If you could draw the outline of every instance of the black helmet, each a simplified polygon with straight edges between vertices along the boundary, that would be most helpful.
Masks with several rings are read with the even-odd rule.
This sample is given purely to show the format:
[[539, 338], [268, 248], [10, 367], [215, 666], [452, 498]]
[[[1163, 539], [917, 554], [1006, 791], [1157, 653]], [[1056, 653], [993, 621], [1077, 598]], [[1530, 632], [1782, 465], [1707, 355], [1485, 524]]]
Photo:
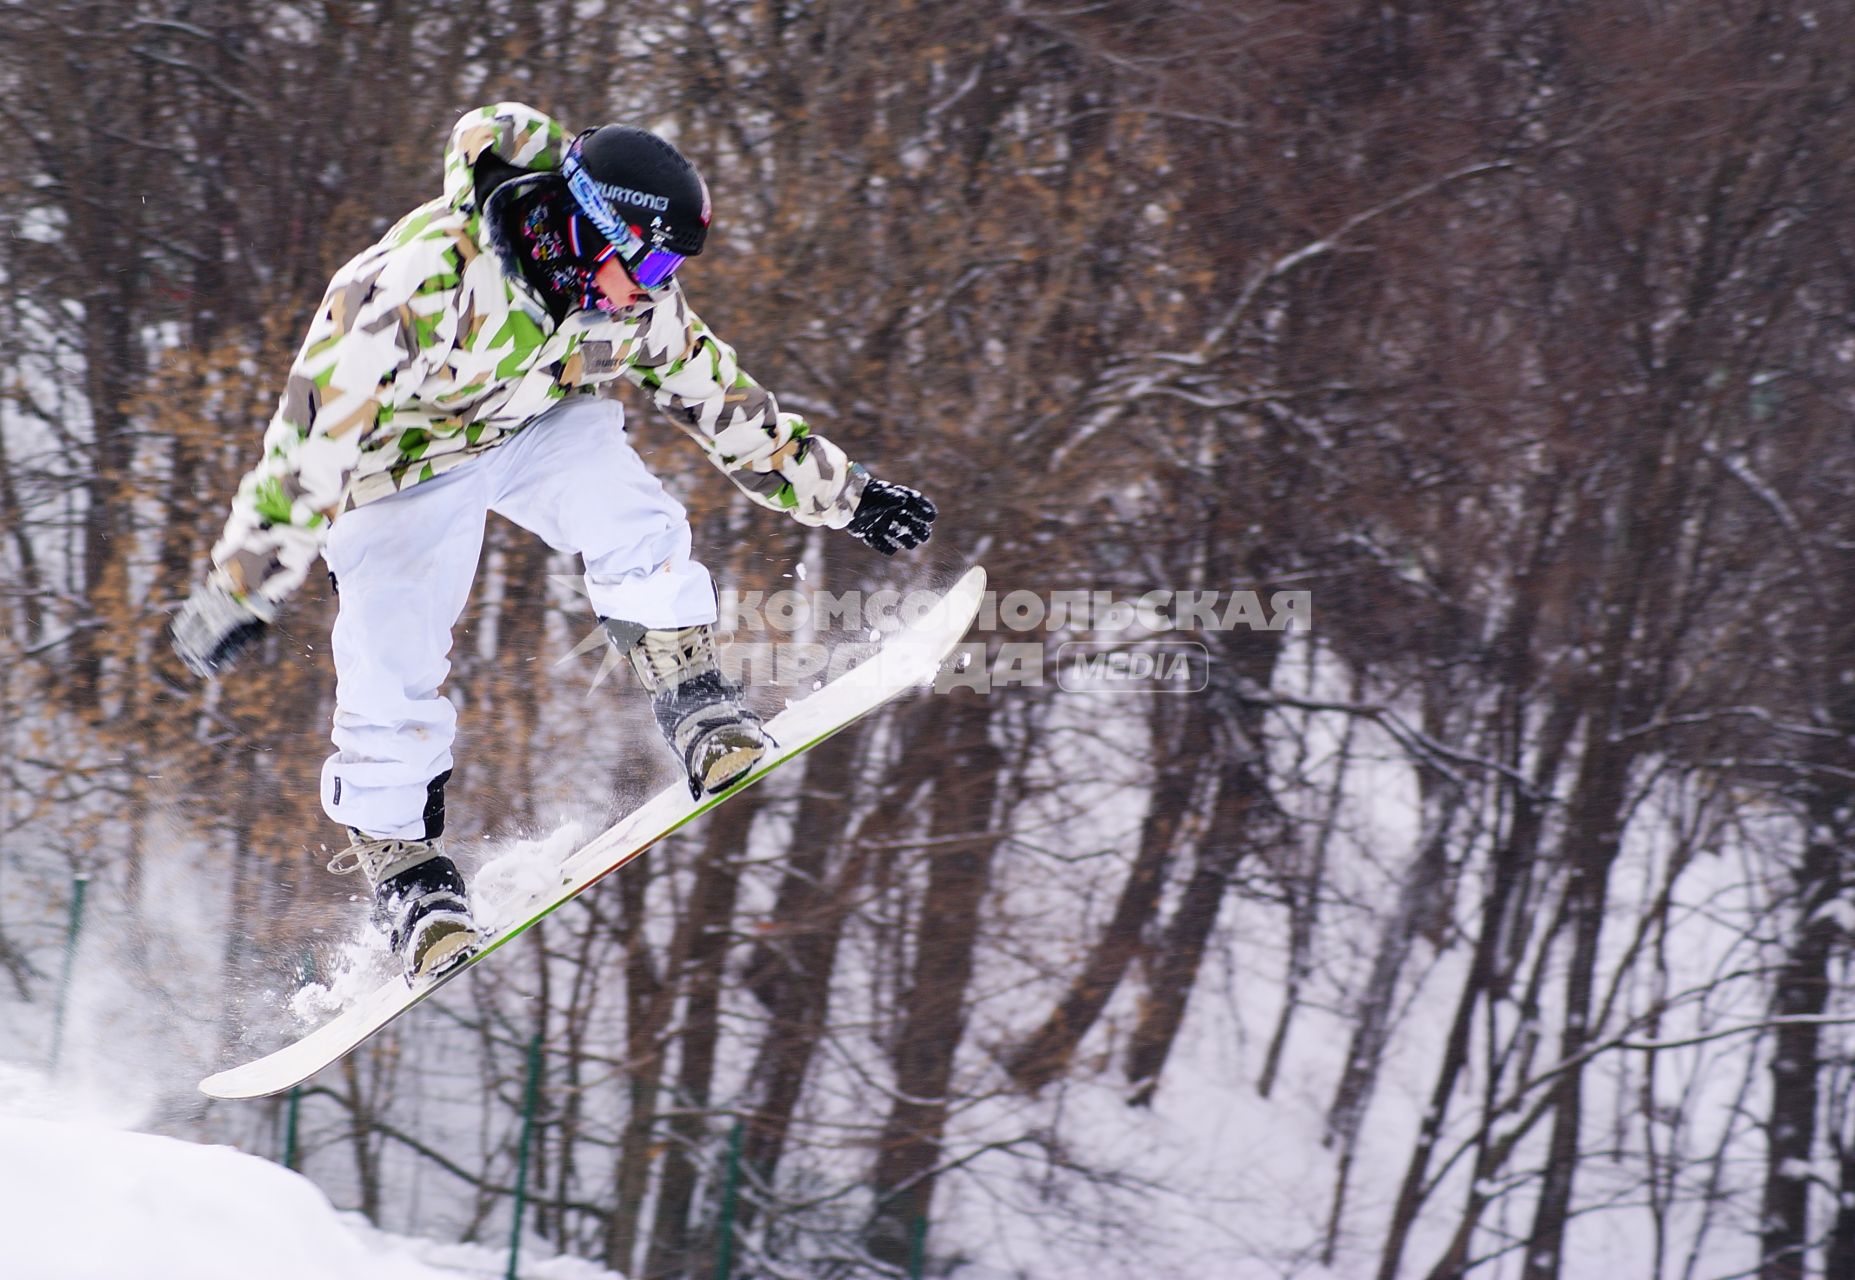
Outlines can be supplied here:
[[685, 257], [698, 255], [705, 240], [711, 212], [707, 187], [697, 170], [672, 144], [647, 130], [613, 123], [581, 134], [570, 144], [561, 169], [582, 212], [615, 245], [626, 239], [621, 227], [650, 246]]

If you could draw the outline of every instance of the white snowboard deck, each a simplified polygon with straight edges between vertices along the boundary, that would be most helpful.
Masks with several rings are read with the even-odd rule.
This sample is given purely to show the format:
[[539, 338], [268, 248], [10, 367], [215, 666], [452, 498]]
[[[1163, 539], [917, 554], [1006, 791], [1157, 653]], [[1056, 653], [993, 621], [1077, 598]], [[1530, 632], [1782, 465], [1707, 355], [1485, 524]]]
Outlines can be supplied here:
[[750, 775], [724, 793], [692, 800], [686, 783], [674, 783], [564, 860], [555, 892], [533, 894], [506, 907], [500, 920], [486, 922], [485, 941], [469, 959], [414, 986], [395, 976], [301, 1038], [257, 1060], [219, 1072], [200, 1082], [201, 1092], [218, 1099], [254, 1099], [288, 1090], [343, 1057], [378, 1031], [545, 917], [673, 832], [782, 765], [912, 687], [928, 682], [970, 628], [985, 589], [986, 571], [975, 565], [960, 578], [934, 609], [914, 625], [889, 637], [875, 655], [773, 718], [766, 726], [777, 747]]

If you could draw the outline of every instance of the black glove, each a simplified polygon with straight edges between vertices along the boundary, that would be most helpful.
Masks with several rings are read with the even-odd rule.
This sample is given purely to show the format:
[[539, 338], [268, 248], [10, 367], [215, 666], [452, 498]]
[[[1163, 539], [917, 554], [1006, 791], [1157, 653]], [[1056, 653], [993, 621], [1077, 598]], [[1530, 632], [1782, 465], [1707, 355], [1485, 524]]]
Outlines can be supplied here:
[[238, 655], [261, 638], [272, 616], [273, 606], [257, 598], [241, 598], [215, 577], [196, 589], [167, 626], [168, 639], [182, 661], [194, 674], [208, 679], [232, 664]]
[[914, 489], [870, 478], [863, 491], [858, 506], [847, 527], [850, 534], [886, 556], [892, 556], [898, 549], [913, 549], [931, 537], [931, 526], [937, 515], [935, 504]]

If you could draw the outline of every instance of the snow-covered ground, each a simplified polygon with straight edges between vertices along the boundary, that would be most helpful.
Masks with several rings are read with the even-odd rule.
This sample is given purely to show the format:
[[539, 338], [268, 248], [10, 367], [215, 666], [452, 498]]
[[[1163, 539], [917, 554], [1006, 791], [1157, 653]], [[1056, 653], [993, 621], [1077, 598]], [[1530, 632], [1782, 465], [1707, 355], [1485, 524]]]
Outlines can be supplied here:
[[[1116, 1048], [1138, 1015], [1139, 983], [1122, 987], [1063, 1085], [1033, 1100], [1002, 1084], [996, 1055], [1048, 1009], [1051, 965], [1105, 928], [1117, 856], [1137, 843], [1149, 782], [1138, 740], [1099, 705], [1076, 698], [1055, 727], [1067, 737], [1050, 765], [1092, 779], [1085, 809], [1041, 784], [1011, 817], [1015, 847], [998, 861], [960, 1073], [947, 1143], [961, 1174], [943, 1179], [933, 1209], [929, 1273], [969, 1280], [1145, 1280], [1188, 1275], [1213, 1280], [1357, 1280], [1372, 1273], [1469, 956], [1461, 945], [1414, 959], [1340, 1214], [1333, 1213], [1337, 1155], [1323, 1131], [1352, 1031], [1352, 1010], [1420, 825], [1416, 788], [1393, 743], [1361, 726], [1352, 747], [1358, 792], [1336, 829], [1322, 944], [1270, 1097], [1256, 1092], [1263, 1059], [1282, 1006], [1289, 961], [1279, 905], [1260, 893], [1230, 899], [1153, 1105], [1130, 1108]], [[317, 919], [319, 988], [295, 1002], [291, 960], [248, 948], [237, 983], [225, 975], [227, 865], [179, 816], [150, 822], [134, 901], [108, 873], [95, 879], [72, 973], [57, 1089], [5, 1060], [42, 1064], [53, 1056], [54, 1001], [0, 998], [0, 1280], [141, 1277], [503, 1277], [507, 1207], [475, 1219], [476, 1245], [417, 1239], [473, 1231], [472, 1191], [400, 1144], [379, 1153], [382, 1232], [331, 1205], [363, 1201], [338, 1109], [306, 1101], [300, 1158], [314, 1184], [257, 1157], [153, 1135], [228, 1141], [269, 1156], [281, 1150], [279, 1112], [255, 1105], [205, 1108], [194, 1085], [203, 1074], [340, 1005], [383, 958], [360, 943], [361, 906], [334, 902]], [[1590, 1070], [1590, 1115], [1622, 1117], [1653, 1086], [1658, 1142], [1675, 1143], [1688, 1198], [1661, 1219], [1694, 1275], [1737, 1276], [1756, 1266], [1757, 1226], [1696, 1182], [1721, 1167], [1743, 1203], [1760, 1066], [1750, 1038], [1736, 1035], [1660, 1052], [1652, 1081], [1632, 1056], [1612, 1055]], [[1760, 972], [1758, 876], [1730, 855], [1689, 866], [1667, 909], [1681, 927], [1659, 949], [1660, 987], [1624, 990], [1628, 1001], [1707, 990], [1706, 1002], [1665, 1013], [1655, 1035], [1664, 1041], [1757, 1022], [1765, 998], [1755, 983], [1718, 978]], [[397, 1058], [420, 1082], [401, 1115], [493, 1185], [506, 1185], [517, 1114], [484, 1089], [474, 1034], [436, 1014], [437, 1001], [403, 1023]], [[1614, 1153], [1590, 1155], [1563, 1267], [1567, 1277], [1673, 1274], [1641, 1203], [1641, 1142], [1626, 1130]], [[794, 1185], [856, 1188], [867, 1149], [847, 1140], [887, 1105], [880, 1047], [849, 1034], [815, 1065], [802, 1121], [826, 1139], [787, 1157]], [[462, 859], [492, 916], [582, 840], [664, 781], [646, 776], [599, 806], [547, 806], [531, 838], [470, 841]], [[12, 936], [37, 940], [38, 969], [57, 974], [68, 890], [56, 860], [12, 866], [0, 891]], [[1646, 821], [1616, 869], [1604, 973], [1617, 971], [1635, 920], [1658, 898], [1669, 856]], [[881, 1026], [886, 916], [849, 928], [831, 1010], [847, 1027]], [[1523, 1189], [1498, 1201], [1478, 1242], [1477, 1280], [1512, 1280], [1524, 1261], [1507, 1243], [1525, 1230], [1531, 1206]], [[1420, 1275], [1447, 1249], [1470, 1170], [1457, 1158], [1406, 1251], [1406, 1273]], [[771, 918], [787, 828], [770, 805], [737, 913], [747, 924]], [[532, 1280], [591, 1280], [611, 1273], [524, 1242], [521, 1274]], [[587, 1043], [623, 1044], [622, 983], [587, 999]], [[531, 1000], [537, 937], [494, 971], [512, 1008]], [[746, 1097], [748, 1056], [724, 1043], [715, 1096]], [[853, 1239], [859, 1210], [847, 1193], [804, 1224]], [[1479, 1115], [1466, 1091], [1442, 1134], [1449, 1152], [1471, 1137]], [[744, 984], [723, 992], [734, 1026], [763, 1016]], [[679, 917], [664, 909], [646, 919], [653, 947], [666, 954]], [[768, 795], [791, 801], [805, 774], [786, 770], [767, 782]], [[1308, 740], [1316, 760], [1335, 748], [1304, 728], [1283, 740]], [[584, 1182], [588, 1200], [612, 1195], [596, 1168]], [[620, 749], [578, 763], [614, 773]], [[1537, 1160], [1543, 1131], [1515, 1159], [1518, 1168]], [[578, 951], [555, 943], [561, 980]], [[563, 932], [582, 925], [583, 906], [557, 920]], [[459, 1003], [492, 995], [459, 982]], [[662, 871], [657, 890], [687, 883]]]
[[[42, 1075], [0, 1065], [0, 1273], [12, 1280], [438, 1280], [507, 1275], [508, 1247], [451, 1244], [380, 1233], [357, 1214], [339, 1212], [311, 1181], [281, 1166], [228, 1147], [203, 1145], [123, 1128], [123, 1111], [106, 1097], [53, 1087]], [[580, 1259], [545, 1257], [539, 1246], [525, 1245], [519, 1274], [525, 1280], [618, 1280], [613, 1274]]]

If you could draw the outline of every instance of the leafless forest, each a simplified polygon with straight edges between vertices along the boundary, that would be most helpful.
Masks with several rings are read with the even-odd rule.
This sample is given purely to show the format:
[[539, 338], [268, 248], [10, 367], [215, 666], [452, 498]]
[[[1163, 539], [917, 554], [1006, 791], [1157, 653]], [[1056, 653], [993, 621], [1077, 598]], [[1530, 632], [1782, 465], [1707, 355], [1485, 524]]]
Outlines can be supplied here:
[[[1855, 1277], [1855, 869], [1855, 225], [1855, 8], [1843, 4], [1239, 1], [671, 0], [665, 4], [49, 0], [0, 6], [0, 308], [0, 1059], [43, 1064], [55, 1025], [76, 1061], [161, 1085], [161, 1127], [293, 1160], [344, 1204], [401, 1229], [504, 1238], [521, 1165], [539, 1239], [640, 1278], [909, 1276], [1506, 1277]], [[165, 650], [162, 621], [198, 576], [310, 310], [332, 270], [440, 186], [439, 151], [461, 112], [499, 98], [529, 102], [578, 126], [622, 118], [670, 132], [710, 178], [717, 223], [687, 290], [758, 377], [876, 472], [929, 491], [943, 515], [930, 548], [893, 562], [747, 507], [673, 430], [634, 405], [634, 437], [690, 508], [702, 557], [736, 590], [934, 586], [983, 561], [998, 592], [1309, 591], [1311, 630], [1200, 627], [1211, 683], [1191, 697], [1067, 693], [1052, 680], [908, 698], [666, 843], [289, 1102], [191, 1102], [190, 1080], [275, 1026], [269, 1012], [360, 910], [320, 867], [335, 830], [314, 795], [332, 698], [327, 587], [312, 585], [240, 678], [202, 689]], [[671, 776], [635, 688], [585, 689], [594, 662], [555, 664], [591, 622], [551, 579], [575, 568], [499, 524], [452, 660], [464, 725], [451, 828], [461, 851], [610, 819]], [[976, 634], [988, 645], [1140, 640], [1070, 624]], [[61, 982], [77, 884], [89, 893], [71, 989]], [[527, 1047], [539, 1037], [538, 1110], [523, 1144]]]

